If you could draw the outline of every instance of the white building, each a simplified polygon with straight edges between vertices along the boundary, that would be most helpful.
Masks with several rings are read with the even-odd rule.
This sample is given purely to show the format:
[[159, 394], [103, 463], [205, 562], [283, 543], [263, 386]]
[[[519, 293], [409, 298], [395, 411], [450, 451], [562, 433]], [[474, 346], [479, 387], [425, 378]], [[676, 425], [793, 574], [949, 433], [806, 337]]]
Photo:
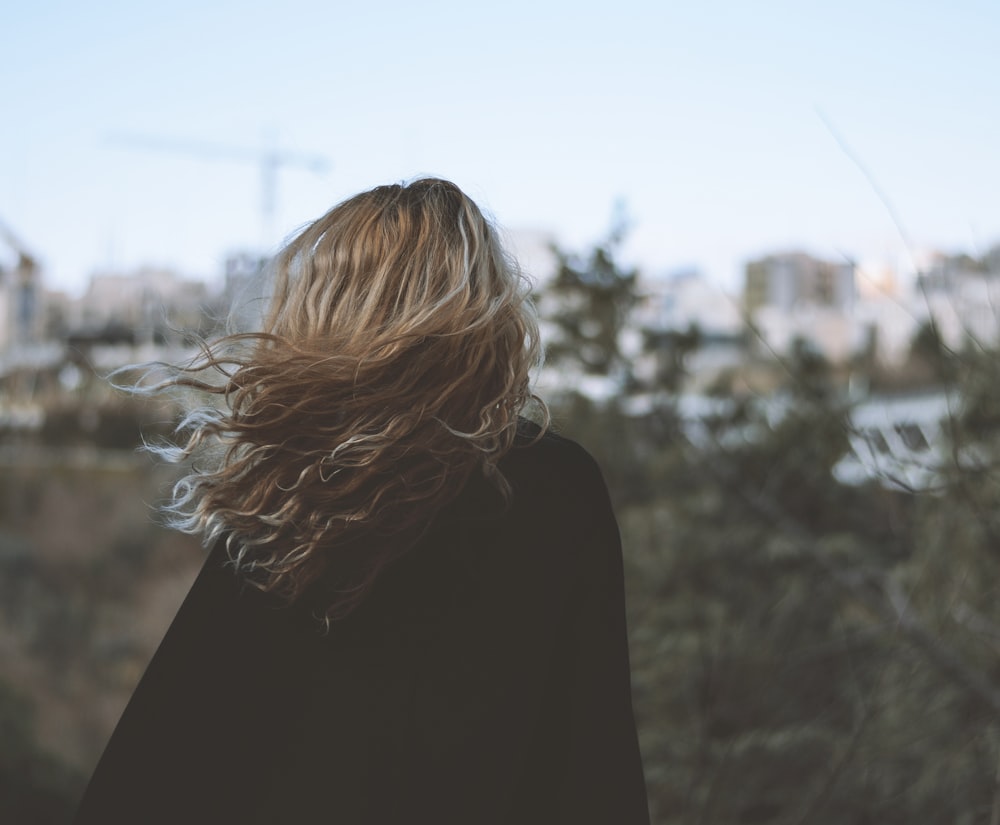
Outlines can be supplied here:
[[857, 300], [855, 265], [851, 262], [834, 262], [821, 260], [803, 252], [789, 252], [770, 255], [747, 263], [745, 271], [744, 305], [749, 319], [760, 338], [759, 346], [778, 355], [787, 354], [796, 339], [808, 341], [831, 361], [844, 361], [856, 349], [858, 336], [853, 316]]
[[996, 346], [1000, 330], [1000, 270], [992, 269], [988, 265], [991, 253], [996, 258], [996, 249], [985, 257], [985, 263], [965, 256], [936, 255], [926, 270], [919, 274], [911, 300], [912, 313], [918, 326], [932, 317], [946, 346], [960, 350], [968, 343], [976, 343], [986, 346]]
[[908, 290], [901, 292], [886, 291], [865, 296], [856, 305], [855, 320], [859, 329], [858, 338], [862, 345], [873, 338], [879, 361], [888, 366], [902, 364], [909, 354], [912, 342], [920, 328], [932, 320], [946, 347], [959, 351], [972, 344], [988, 347], [1000, 344], [1000, 268], [999, 254], [996, 248], [978, 261], [963, 255], [947, 256], [937, 252], [928, 254], [916, 281]]
[[0, 223], [0, 237], [4, 242], [1, 247], [3, 254], [0, 258], [0, 355], [16, 347], [28, 346], [38, 341], [42, 334], [43, 306], [39, 266], [34, 256], [27, 252], [10, 231]]
[[851, 409], [848, 436], [851, 449], [834, 468], [834, 476], [843, 483], [860, 484], [873, 480], [890, 488], [917, 490], [930, 488], [941, 481], [941, 471], [954, 461], [943, 430], [946, 421], [960, 411], [960, 401], [957, 397], [940, 392], [893, 397], [871, 398]]

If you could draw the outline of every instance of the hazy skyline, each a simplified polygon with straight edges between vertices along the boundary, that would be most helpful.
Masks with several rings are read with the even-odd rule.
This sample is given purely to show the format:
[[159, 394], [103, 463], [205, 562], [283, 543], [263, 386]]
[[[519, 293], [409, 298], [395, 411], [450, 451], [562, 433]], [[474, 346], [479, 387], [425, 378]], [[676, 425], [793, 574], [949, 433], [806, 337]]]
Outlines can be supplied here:
[[[906, 268], [907, 250], [871, 184], [838, 144], [819, 111], [850, 145], [893, 203], [915, 247], [979, 252], [1000, 240], [1000, 161], [997, 157], [1000, 6], [986, 2], [764, 3], [511, 2], [493, 7], [453, 2], [348, 7], [293, 0], [285, 4], [177, 2], [163, 8], [116, 2], [84, 5], [44, 0], [8, 9], [2, 34], [6, 124], [0, 135], [0, 217], [43, 262], [48, 285], [80, 291], [92, 270], [160, 265], [212, 279], [230, 250], [273, 244], [342, 198], [374, 185], [431, 173], [454, 179], [509, 229], [546, 229], [571, 249], [599, 239], [608, 227], [616, 201], [623, 201], [633, 221], [628, 256], [649, 274], [695, 264], [720, 284], [737, 285], [743, 260], [766, 252], [800, 248], [825, 257], [877, 258]], [[127, 146], [114, 138], [125, 135], [262, 150], [266, 146], [329, 159], [325, 175], [291, 165], [279, 171], [272, 237], [263, 237], [259, 164]]]

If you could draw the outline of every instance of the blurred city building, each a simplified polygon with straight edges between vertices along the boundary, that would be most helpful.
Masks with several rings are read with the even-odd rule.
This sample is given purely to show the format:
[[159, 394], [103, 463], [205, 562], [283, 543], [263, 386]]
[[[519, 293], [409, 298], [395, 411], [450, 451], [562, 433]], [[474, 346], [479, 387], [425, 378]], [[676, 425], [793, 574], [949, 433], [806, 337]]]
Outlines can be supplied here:
[[978, 259], [964, 254], [955, 255], [931, 254], [924, 269], [918, 273], [913, 298], [913, 315], [919, 325], [933, 319], [942, 342], [949, 348], [959, 350], [970, 344], [988, 346], [997, 344], [1000, 325], [1000, 244]]
[[38, 261], [6, 226], [0, 223], [0, 354], [16, 347], [29, 345], [38, 341], [43, 331], [43, 313], [40, 278], [40, 267]]
[[135, 343], [171, 343], [194, 332], [201, 333], [214, 323], [219, 308], [212, 300], [207, 286], [203, 281], [183, 276], [173, 270], [151, 267], [144, 267], [130, 272], [100, 272], [92, 275], [84, 295], [69, 307], [68, 325], [72, 334], [111, 338], [121, 341], [131, 340]]
[[838, 310], [843, 313], [849, 313], [854, 304], [856, 295], [855, 266], [854, 262], [833, 262], [822, 260], [800, 251], [769, 255], [746, 263], [745, 305], [748, 312], [752, 313], [763, 307], [771, 307], [790, 314], [807, 307], [818, 307]]
[[934, 251], [919, 254], [915, 279], [906, 289], [900, 289], [892, 271], [863, 271], [862, 289], [854, 311], [856, 351], [873, 353], [879, 363], [887, 367], [899, 367], [909, 358], [914, 340], [922, 328], [932, 328], [935, 335], [947, 349], [959, 351], [969, 346], [992, 346], [997, 344], [1000, 331], [1000, 246], [995, 246], [978, 259], [965, 254], [950, 254]]
[[833, 262], [820, 259], [801, 251], [768, 255], [748, 262], [745, 267], [744, 305], [748, 318], [759, 337], [758, 346], [780, 356], [789, 353], [797, 341], [806, 341], [831, 361], [843, 362], [850, 356], [857, 343], [853, 315], [857, 300], [856, 267], [852, 261]]
[[[901, 281], [893, 265], [826, 260], [803, 251], [777, 252], [746, 262], [742, 297], [729, 295], [694, 266], [648, 275], [640, 272], [629, 312], [618, 333], [618, 350], [630, 363], [631, 373], [610, 377], [574, 372], [571, 361], [547, 368], [541, 386], [582, 388], [596, 397], [609, 397], [626, 381], [654, 383], [666, 368], [680, 369], [687, 377], [678, 391], [702, 392], [724, 374], [749, 374], [769, 362], [786, 357], [803, 341], [837, 367], [864, 362], [892, 371], [906, 366], [918, 333], [930, 326], [945, 348], [959, 350], [971, 344], [995, 345], [1000, 327], [1000, 248], [999, 244], [981, 255], [930, 253], [920, 258], [916, 275], [908, 282]], [[225, 328], [242, 331], [258, 328], [269, 294], [268, 258], [242, 250], [228, 255], [216, 287], [172, 270], [153, 267], [94, 273], [80, 298], [44, 289], [39, 259], [0, 224], [0, 376], [66, 361], [108, 367], [158, 357], [156, 347], [178, 350]], [[541, 229], [520, 229], [509, 232], [505, 240], [533, 285], [545, 344], [559, 340], [558, 316], [585, 313], [580, 294], [552, 288], [560, 263], [556, 237]]]
[[726, 293], [710, 280], [696, 267], [687, 267], [650, 278], [639, 277], [639, 297], [627, 330], [623, 349], [634, 357], [636, 376], [641, 380], [652, 381], [657, 373], [662, 372], [664, 358], [672, 358], [680, 337], [687, 336], [691, 349], [684, 357], [684, 368], [689, 377], [686, 389], [696, 392], [714, 383], [720, 374], [740, 364], [746, 357], [745, 321], [738, 299]]

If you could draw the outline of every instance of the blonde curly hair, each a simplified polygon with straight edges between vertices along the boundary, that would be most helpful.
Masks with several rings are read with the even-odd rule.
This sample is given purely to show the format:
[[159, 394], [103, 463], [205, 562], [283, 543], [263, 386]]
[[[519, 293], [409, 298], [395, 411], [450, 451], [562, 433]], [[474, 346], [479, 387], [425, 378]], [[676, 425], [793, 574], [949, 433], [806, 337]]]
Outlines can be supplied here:
[[168, 512], [174, 527], [203, 536], [207, 545], [224, 537], [230, 559], [246, 581], [289, 602], [320, 592], [319, 616], [328, 622], [346, 615], [359, 604], [385, 566], [414, 544], [439, 510], [457, 495], [473, 474], [482, 473], [506, 496], [509, 492], [496, 463], [513, 445], [522, 410], [535, 403], [547, 425], [546, 407], [529, 389], [529, 374], [540, 358], [538, 331], [525, 280], [500, 245], [494, 227], [456, 185], [440, 179], [420, 179], [405, 185], [381, 186], [348, 199], [299, 232], [275, 258], [273, 299], [261, 332], [229, 335], [204, 345], [198, 359], [173, 371], [157, 388], [188, 387], [223, 398], [226, 403], [195, 408], [180, 424], [173, 459], [196, 459], [191, 470], [176, 486]]

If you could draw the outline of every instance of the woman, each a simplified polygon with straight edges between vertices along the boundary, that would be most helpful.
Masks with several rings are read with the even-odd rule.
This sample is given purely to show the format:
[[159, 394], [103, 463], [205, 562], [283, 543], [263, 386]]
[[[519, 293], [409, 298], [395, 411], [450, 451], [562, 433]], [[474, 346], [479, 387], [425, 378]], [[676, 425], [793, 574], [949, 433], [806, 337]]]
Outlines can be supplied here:
[[449, 181], [426, 179], [367, 191], [337, 206], [294, 238], [277, 259], [275, 295], [261, 334], [226, 336], [160, 387], [193, 387], [225, 401], [188, 415], [179, 455], [200, 460], [175, 490], [174, 525], [203, 535], [213, 550], [117, 726], [80, 805], [78, 823], [645, 823], [648, 815], [631, 705], [619, 535], [599, 468], [582, 448], [520, 417], [532, 397], [527, 378], [538, 357], [537, 331], [519, 274], [476, 205]]

